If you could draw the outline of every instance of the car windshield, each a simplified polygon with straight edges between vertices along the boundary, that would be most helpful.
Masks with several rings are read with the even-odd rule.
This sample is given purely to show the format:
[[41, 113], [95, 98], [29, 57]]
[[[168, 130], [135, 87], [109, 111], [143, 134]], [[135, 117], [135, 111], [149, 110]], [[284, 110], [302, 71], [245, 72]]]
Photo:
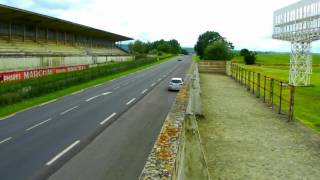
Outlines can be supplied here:
[[182, 81], [180, 80], [173, 80], [170, 82], [175, 83], [182, 83]]

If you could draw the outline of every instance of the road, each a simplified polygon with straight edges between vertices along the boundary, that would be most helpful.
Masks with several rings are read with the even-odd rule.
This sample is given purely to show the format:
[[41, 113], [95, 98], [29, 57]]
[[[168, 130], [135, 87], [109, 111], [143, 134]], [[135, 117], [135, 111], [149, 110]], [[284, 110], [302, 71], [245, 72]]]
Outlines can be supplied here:
[[[107, 133], [109, 138], [104, 141], [108, 146], [102, 154], [97, 147], [95, 153], [106, 156], [101, 159], [110, 160], [108, 164], [102, 163], [97, 165], [107, 165], [98, 168], [100, 177], [107, 177], [116, 178], [120, 176], [130, 178], [139, 174], [150, 151], [168, 111], [175, 98], [176, 93], [166, 91], [168, 81], [172, 77], [183, 77], [191, 62], [190, 57], [183, 57], [183, 61], [172, 60], [153, 67], [104, 84], [97, 85], [97, 86], [31, 109], [0, 121], [0, 180], [45, 179], [54, 173], [53, 177], [76, 177], [72, 172], [82, 175], [81, 170], [69, 164], [79, 157], [86, 159], [85, 152], [90, 151], [90, 147], [94, 147], [93, 143]], [[62, 173], [64, 169], [69, 168], [76, 169], [67, 174]], [[132, 158], [132, 151], [137, 153], [136, 159]], [[128, 156], [134, 161], [127, 161]], [[88, 171], [97, 167], [89, 167]], [[82, 161], [85, 165], [87, 161]]]

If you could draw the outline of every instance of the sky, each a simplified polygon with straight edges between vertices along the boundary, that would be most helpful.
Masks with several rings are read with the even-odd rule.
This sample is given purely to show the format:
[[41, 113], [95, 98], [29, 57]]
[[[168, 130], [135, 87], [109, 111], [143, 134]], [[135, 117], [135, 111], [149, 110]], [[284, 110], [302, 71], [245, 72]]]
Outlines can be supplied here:
[[[229, 41], [233, 43], [236, 49], [246, 48], [257, 51], [268, 51], [289, 52], [291, 43], [272, 39], [273, 12], [282, 7], [298, 1], [296, 0], [244, 0], [240, 1], [234, 0], [65, 0], [61, 1], [53, 0], [0, 0], [0, 4], [3, 4], [63, 19], [119, 34], [127, 36], [144, 41], [153, 41], [161, 39], [177, 39], [183, 47], [194, 47], [199, 35], [207, 31], [214, 31], [218, 32]], [[320, 47], [320, 43], [313, 43], [313, 52], [317, 52]]]

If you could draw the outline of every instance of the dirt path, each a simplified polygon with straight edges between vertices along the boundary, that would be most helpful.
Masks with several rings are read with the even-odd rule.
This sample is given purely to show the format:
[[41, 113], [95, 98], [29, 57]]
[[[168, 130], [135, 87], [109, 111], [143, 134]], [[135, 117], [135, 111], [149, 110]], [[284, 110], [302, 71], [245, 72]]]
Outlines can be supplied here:
[[203, 112], [206, 118], [199, 121], [199, 128], [208, 163], [210, 174], [213, 179], [282, 179], [320, 179], [320, 135], [304, 127], [298, 123], [292, 123], [288, 124], [284, 118], [279, 116], [259, 100], [246, 92], [245, 89], [229, 77], [221, 75], [201, 74], [202, 102]]

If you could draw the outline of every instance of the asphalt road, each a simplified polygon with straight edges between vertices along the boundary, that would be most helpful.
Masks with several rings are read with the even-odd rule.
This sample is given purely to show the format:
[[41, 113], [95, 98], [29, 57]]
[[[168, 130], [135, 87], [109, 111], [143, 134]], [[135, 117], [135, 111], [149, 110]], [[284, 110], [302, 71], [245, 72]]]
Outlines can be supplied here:
[[[88, 177], [86, 179], [91, 179], [93, 173], [97, 175], [93, 179], [105, 178], [110, 179], [132, 179], [140, 174], [145, 161], [160, 130], [164, 119], [175, 98], [176, 93], [168, 92], [167, 87], [168, 82], [171, 77], [183, 77], [191, 62], [190, 57], [183, 57], [183, 61], [172, 60], [154, 67], [77, 93], [37, 107], [0, 121], [0, 180], [44, 179], [53, 174], [51, 178], [82, 179], [78, 177]], [[103, 143], [97, 145], [100, 139]], [[101, 161], [92, 160], [96, 158]]]

